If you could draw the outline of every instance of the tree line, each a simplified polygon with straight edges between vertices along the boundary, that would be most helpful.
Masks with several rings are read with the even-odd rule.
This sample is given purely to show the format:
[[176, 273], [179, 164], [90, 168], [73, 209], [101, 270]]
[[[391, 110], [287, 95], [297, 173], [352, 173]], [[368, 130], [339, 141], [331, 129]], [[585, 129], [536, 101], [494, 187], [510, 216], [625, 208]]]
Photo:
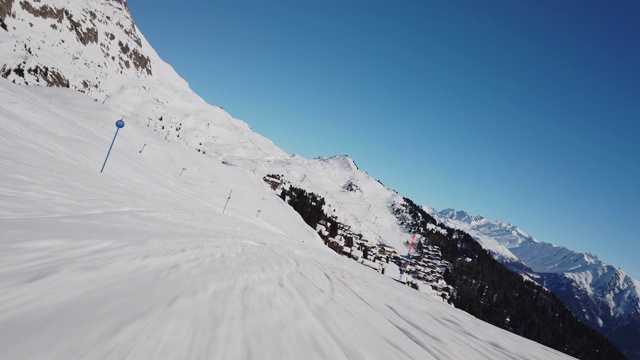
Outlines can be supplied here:
[[[454, 306], [484, 321], [572, 356], [582, 359], [625, 359], [624, 355], [601, 334], [579, 321], [577, 317], [567, 309], [557, 296], [536, 283], [525, 279], [519, 274], [513, 272], [493, 258], [485, 249], [466, 232], [450, 228], [437, 222], [434, 218], [408, 198], [404, 198], [404, 205], [396, 210], [396, 216], [403, 214], [402, 220], [408, 229], [423, 236], [422, 240], [427, 244], [439, 246], [442, 254], [442, 258], [453, 265], [445, 271], [444, 280], [455, 289], [450, 301]], [[445, 230], [446, 235], [441, 232], [429, 230], [426, 224], [434, 224]]]

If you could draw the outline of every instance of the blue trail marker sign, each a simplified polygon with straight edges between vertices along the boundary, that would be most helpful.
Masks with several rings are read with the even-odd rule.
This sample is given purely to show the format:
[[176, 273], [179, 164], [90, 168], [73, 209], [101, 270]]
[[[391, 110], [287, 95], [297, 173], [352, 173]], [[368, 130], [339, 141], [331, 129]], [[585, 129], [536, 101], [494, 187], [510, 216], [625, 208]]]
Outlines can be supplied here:
[[125, 125], [123, 119], [119, 119], [121, 120], [116, 121], [115, 126], [116, 124], [117, 129], [111, 144], [101, 170], [100, 173], [104, 172], [103, 171], [109, 156], [114, 143], [118, 133], [119, 129], [123, 128]]

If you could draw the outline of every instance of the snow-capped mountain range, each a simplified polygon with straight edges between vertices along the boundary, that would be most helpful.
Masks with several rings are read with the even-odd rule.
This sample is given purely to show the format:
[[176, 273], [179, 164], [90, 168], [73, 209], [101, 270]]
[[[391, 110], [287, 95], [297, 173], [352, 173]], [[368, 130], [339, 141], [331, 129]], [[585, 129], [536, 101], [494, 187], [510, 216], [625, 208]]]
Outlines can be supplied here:
[[[405, 250], [411, 235], [390, 211], [404, 199], [359, 169], [346, 155], [311, 159], [290, 155], [218, 107], [207, 104], [155, 52], [133, 22], [125, 0], [79, 1], [0, 0], [0, 59], [3, 102], [0, 112], [2, 163], [9, 171], [3, 172], [0, 220], [0, 260], [6, 266], [0, 273], [0, 354], [7, 358], [90, 357], [237, 358], [298, 358], [313, 352], [319, 358], [512, 358], [513, 353], [524, 359], [565, 358], [562, 354], [482, 323], [429, 296], [391, 282], [387, 283], [316, 245], [319, 236], [271, 192], [261, 178], [269, 174], [282, 174], [289, 182], [325, 197], [327, 211], [370, 241]], [[516, 228], [508, 229], [474, 228], [487, 220], [438, 214], [438, 219], [455, 229], [461, 226], [505, 262], [526, 264], [529, 275], [552, 289], [550, 274], [574, 274], [592, 288], [584, 299], [605, 299], [598, 310], [611, 303], [618, 311], [624, 294], [628, 308], [611, 314], [633, 320], [637, 314], [638, 283], [632, 279], [623, 292], [617, 284], [628, 284], [627, 275], [609, 272], [609, 292], [597, 292], [594, 284], [602, 284], [601, 267], [592, 264], [590, 278], [582, 272], [541, 272], [547, 261], [524, 253], [544, 253], [533, 239]], [[95, 144], [109, 144], [118, 117], [126, 121], [104, 177], [96, 175], [106, 150]], [[436, 321], [437, 327], [415, 324], [408, 315], [417, 313], [425, 322]], [[227, 328], [208, 328], [195, 313]], [[36, 85], [69, 88], [74, 90], [25, 88], [16, 85]], [[273, 333], [282, 329], [288, 338], [273, 340]], [[218, 211], [231, 198], [226, 218]], [[598, 312], [603, 328], [609, 319]], [[420, 309], [423, 300], [434, 310]], [[210, 304], [217, 302], [224, 306], [212, 310]], [[261, 301], [249, 300], [248, 293]], [[247, 346], [250, 337], [258, 340]]]
[[640, 339], [640, 282], [630, 277], [621, 269], [603, 262], [594, 254], [576, 252], [566, 248], [539, 241], [516, 226], [496, 221], [491, 221], [481, 216], [472, 216], [465, 212], [448, 209], [438, 212], [432, 209], [428, 209], [430, 213], [443, 223], [453, 228], [464, 230], [474, 237], [484, 248], [492, 253], [494, 257], [506, 265], [541, 284], [559, 296], [569, 309], [583, 321], [604, 334], [621, 348], [632, 349], [634, 358], [640, 357], [640, 348], [633, 339]]

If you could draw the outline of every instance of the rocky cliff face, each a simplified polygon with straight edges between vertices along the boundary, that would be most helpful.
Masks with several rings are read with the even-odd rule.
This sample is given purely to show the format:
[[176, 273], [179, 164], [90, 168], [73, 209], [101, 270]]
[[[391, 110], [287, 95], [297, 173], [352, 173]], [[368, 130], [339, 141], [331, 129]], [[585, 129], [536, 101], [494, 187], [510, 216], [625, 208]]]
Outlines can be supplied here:
[[126, 2], [122, 0], [110, 0], [100, 1], [89, 9], [83, 7], [71, 1], [59, 0], [46, 3], [38, 0], [0, 0], [0, 35], [3, 39], [0, 49], [3, 54], [0, 63], [4, 68], [3, 76], [15, 83], [30, 85], [36, 84], [60, 87], [67, 87], [86, 93], [110, 93], [114, 81], [110, 78], [116, 73], [123, 77], [144, 77], [153, 75], [152, 57], [154, 52], [143, 40], [131, 17]]

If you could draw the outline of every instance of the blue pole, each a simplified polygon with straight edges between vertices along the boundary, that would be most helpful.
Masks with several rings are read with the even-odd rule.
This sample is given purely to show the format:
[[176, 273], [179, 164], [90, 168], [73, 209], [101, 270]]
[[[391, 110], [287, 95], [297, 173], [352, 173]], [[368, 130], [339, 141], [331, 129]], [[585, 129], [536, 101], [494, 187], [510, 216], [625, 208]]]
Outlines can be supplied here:
[[116, 138], [119, 130], [120, 128], [124, 127], [124, 123], [122, 120], [118, 120], [116, 123], [116, 125], [117, 129], [111, 144], [104, 162], [100, 172], [101, 174], [103, 171], [111, 151]]
[[115, 134], [108, 152], [104, 162], [101, 170], [100, 173], [104, 172], [103, 171], [109, 156], [117, 135], [119, 130], [119, 128], [118, 127]]

